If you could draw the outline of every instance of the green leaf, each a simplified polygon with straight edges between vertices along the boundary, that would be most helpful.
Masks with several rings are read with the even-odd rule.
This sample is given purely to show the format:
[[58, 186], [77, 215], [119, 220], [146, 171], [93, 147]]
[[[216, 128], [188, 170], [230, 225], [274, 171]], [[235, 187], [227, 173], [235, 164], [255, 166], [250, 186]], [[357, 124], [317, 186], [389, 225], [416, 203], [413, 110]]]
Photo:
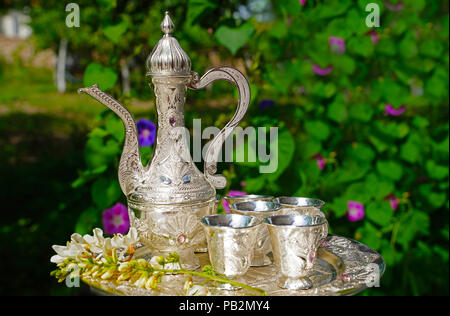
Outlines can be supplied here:
[[263, 175], [258, 177], [252, 178], [247, 178], [243, 181], [245, 181], [245, 190], [249, 192], [253, 192], [255, 193], [259, 192], [265, 187], [266, 183], [266, 177], [263, 173]]
[[272, 181], [278, 180], [278, 178], [285, 170], [290, 164], [294, 155], [295, 149], [295, 142], [292, 136], [287, 129], [284, 128], [279, 130], [278, 138], [270, 144], [270, 152], [275, 155], [270, 160], [277, 159], [278, 161], [278, 166], [277, 170], [273, 173], [267, 174], [267, 178]]
[[371, 248], [375, 250], [378, 250], [381, 246], [382, 240], [382, 233], [375, 227], [368, 222], [366, 221], [363, 227], [359, 228], [357, 231], [357, 235], [361, 235], [360, 241], [365, 244]]
[[337, 197], [333, 199], [329, 206], [330, 208], [333, 212], [336, 218], [340, 218], [344, 216], [347, 212], [347, 207], [348, 199], [345, 197]]
[[102, 213], [97, 209], [93, 207], [91, 207], [82, 212], [76, 223], [75, 228], [75, 233], [82, 235], [88, 234], [92, 234], [93, 229], [102, 226]]
[[378, 138], [370, 134], [369, 139], [371, 143], [379, 153], [381, 153], [385, 151], [389, 148], [389, 145], [384, 142]]
[[119, 23], [115, 25], [110, 25], [103, 28], [103, 32], [105, 36], [115, 44], [118, 44], [123, 34], [127, 31], [128, 27], [128, 23], [125, 19]]
[[419, 192], [420, 194], [425, 200], [428, 204], [427, 206], [431, 206], [432, 209], [438, 209], [442, 207], [443, 207], [446, 202], [448, 203], [448, 199], [447, 194], [443, 192], [439, 192], [433, 185], [434, 184], [423, 184], [419, 186]]
[[441, 43], [437, 40], [433, 40], [429, 39], [424, 41], [420, 44], [419, 51], [422, 55], [434, 58], [440, 58], [444, 50], [444, 48]]
[[378, 122], [374, 122], [374, 126], [376, 127], [379, 132], [390, 137], [390, 138], [397, 139], [401, 139], [408, 135], [408, 134], [410, 130], [409, 126], [405, 123], [401, 122], [403, 123], [398, 124], [394, 122], [384, 123], [386, 122], [382, 122], [376, 121]]
[[378, 200], [383, 199], [388, 195], [394, 192], [395, 186], [393, 182], [388, 181], [380, 179], [378, 177], [375, 173], [371, 173], [365, 177], [365, 181], [367, 190], [370, 192], [371, 196], [372, 197]]
[[95, 182], [94, 183], [91, 189], [91, 195], [94, 202], [99, 209], [103, 210], [109, 207], [118, 201], [122, 194], [121, 189], [117, 180], [115, 179], [113, 180], [102, 177]]
[[312, 137], [318, 140], [323, 141], [327, 139], [330, 135], [330, 130], [328, 126], [325, 122], [317, 120], [318, 121], [306, 121], [305, 124], [305, 129], [311, 137]]
[[403, 175], [403, 170], [401, 164], [400, 164], [395, 161], [390, 160], [386, 161], [377, 161], [376, 166], [376, 168], [379, 174], [385, 178], [390, 180], [397, 181], [401, 179]]
[[211, 9], [215, 9], [217, 6], [217, 4], [211, 1], [207, 0], [190, 0], [188, 4], [186, 17], [186, 21], [188, 24], [192, 24], [196, 19], [206, 11]]
[[407, 142], [402, 145], [400, 149], [400, 158], [410, 163], [414, 163], [418, 161], [421, 157], [421, 143], [417, 142], [415, 138], [410, 136], [407, 141]]
[[338, 16], [347, 12], [347, 9], [351, 6], [352, 2], [353, 1], [343, 0], [334, 0], [332, 1], [328, 1], [327, 3], [323, 3], [319, 4], [316, 10], [311, 18], [314, 20], [315, 19], [326, 19]]
[[97, 3], [102, 7], [107, 10], [109, 10], [116, 7], [116, 0], [96, 0]]
[[428, 174], [432, 179], [441, 180], [442, 180], [448, 177], [449, 173], [449, 171], [448, 166], [442, 166], [437, 164], [432, 160], [428, 160], [425, 166]]
[[298, 146], [299, 146], [299, 153], [300, 151], [305, 159], [309, 159], [315, 155], [321, 152], [322, 148], [321, 144], [319, 141], [312, 139], [308, 138], [308, 139], [301, 141]]
[[382, 201], [378, 202], [373, 202], [368, 205], [366, 209], [366, 215], [370, 220], [379, 225], [383, 227], [383, 226], [387, 226], [390, 222], [392, 217], [393, 217], [393, 211], [392, 209], [387, 201]]
[[417, 55], [418, 50], [417, 47], [417, 40], [412, 33], [409, 33], [400, 41], [399, 46], [399, 51], [401, 55], [406, 58], [411, 58]]
[[368, 202], [371, 198], [371, 191], [367, 190], [366, 183], [364, 182], [356, 182], [358, 183], [353, 183], [348, 186], [345, 192], [345, 196], [347, 200], [352, 200], [359, 201], [364, 204]]
[[107, 165], [115, 158], [120, 155], [121, 149], [117, 142], [113, 140], [108, 140], [105, 145], [102, 138], [96, 137], [92, 137], [87, 141], [85, 149], [85, 158], [87, 165], [89, 169], [95, 169]]
[[375, 153], [369, 145], [362, 143], [357, 143], [349, 147], [348, 154], [349, 157], [353, 157], [356, 160], [363, 163], [370, 163], [375, 157]]
[[412, 211], [403, 215], [400, 220], [400, 228], [399, 228], [396, 241], [405, 249], [409, 248], [411, 243], [416, 236], [421, 235], [428, 235], [429, 231], [430, 219], [428, 215], [424, 212], [416, 210], [412, 210]]
[[430, 95], [437, 98], [442, 98], [448, 95], [448, 87], [449, 81], [448, 74], [445, 73], [440, 70], [435, 70], [432, 76], [426, 81], [425, 86], [425, 92], [426, 92]]
[[429, 120], [426, 118], [422, 116], [415, 116], [412, 121], [412, 124], [417, 128], [425, 128], [429, 126]]
[[403, 257], [403, 253], [401, 252], [393, 246], [392, 246], [390, 242], [384, 239], [382, 241], [380, 253], [385, 261], [387, 266], [393, 266], [397, 263], [401, 261]]
[[368, 57], [372, 55], [374, 50], [374, 46], [369, 36], [362, 36], [360, 37], [354, 37], [350, 39], [347, 46], [348, 46], [349, 51], [357, 55], [360, 55], [364, 57]]
[[84, 86], [90, 86], [98, 83], [100, 89], [105, 90], [111, 89], [117, 81], [118, 77], [116, 73], [112, 68], [104, 67], [100, 64], [96, 63], [90, 63], [87, 67], [84, 74], [83, 81]]
[[345, 183], [362, 179], [370, 169], [368, 165], [362, 166], [357, 165], [357, 164], [353, 162], [349, 164], [338, 169], [332, 175], [333, 178], [328, 181], [328, 185], [339, 185]]
[[144, 147], [140, 147], [140, 153], [142, 165], [145, 166], [147, 165], [151, 158], [153, 150], [153, 147], [149, 146], [142, 146]]
[[396, 55], [397, 51], [395, 43], [393, 39], [389, 38], [381, 38], [378, 43], [376, 47], [376, 52], [382, 54], [382, 55], [391, 56], [391, 57]]
[[88, 181], [95, 176], [103, 173], [107, 170], [108, 166], [104, 165], [92, 170], [90, 169], [87, 170], [82, 173], [82, 175], [77, 178], [71, 185], [72, 188], [78, 188], [85, 184]]
[[122, 143], [125, 137], [124, 128], [122, 121], [116, 117], [112, 116], [107, 119], [105, 124], [106, 130], [109, 133], [120, 143]]
[[345, 55], [334, 55], [332, 58], [333, 66], [335, 71], [346, 75], [350, 75], [353, 74], [356, 69], [356, 64], [354, 60], [354, 59], [349, 56]]
[[349, 110], [349, 117], [359, 121], [365, 122], [369, 122], [372, 118], [374, 111], [372, 107], [368, 104], [361, 103], [357, 103], [357, 104], [352, 105]]
[[219, 27], [215, 33], [216, 39], [217, 37], [218, 42], [225, 46], [234, 56], [238, 50], [247, 43], [254, 31], [253, 26], [249, 23], [244, 23], [239, 27], [235, 28], [231, 28], [227, 26], [223, 25]]
[[343, 122], [347, 119], [348, 115], [347, 108], [347, 104], [337, 101], [335, 101], [329, 105], [327, 111], [327, 116], [329, 119], [338, 123], [342, 123]]

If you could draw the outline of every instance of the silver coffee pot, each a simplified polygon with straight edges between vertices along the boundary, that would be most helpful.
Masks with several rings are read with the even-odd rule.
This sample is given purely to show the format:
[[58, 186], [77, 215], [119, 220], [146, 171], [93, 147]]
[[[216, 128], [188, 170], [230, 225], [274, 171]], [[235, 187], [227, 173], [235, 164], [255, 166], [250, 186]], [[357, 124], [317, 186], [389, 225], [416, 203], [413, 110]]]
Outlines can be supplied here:
[[[156, 144], [149, 164], [144, 167], [141, 161], [136, 123], [127, 108], [99, 89], [97, 85], [78, 90], [88, 94], [115, 112], [123, 121], [125, 128], [124, 146], [120, 161], [118, 175], [120, 186], [127, 199], [131, 225], [137, 228], [141, 242], [150, 247], [158, 254], [165, 255], [176, 250], [180, 256], [183, 267], [193, 269], [199, 266], [194, 250], [206, 241], [200, 222], [201, 217], [212, 214], [215, 208], [216, 198], [216, 189], [226, 187], [226, 178], [216, 173], [220, 150], [225, 140], [242, 119], [246, 112], [250, 101], [250, 89], [247, 80], [238, 70], [227, 67], [219, 67], [210, 70], [201, 77], [191, 70], [191, 60], [175, 38], [171, 35], [174, 25], [167, 11], [160, 27], [164, 34], [155, 47], [146, 62], [149, 85], [153, 84], [155, 93], [158, 122]], [[198, 90], [217, 80], [222, 79], [231, 82], [238, 88], [239, 98], [237, 109], [233, 117], [211, 142], [204, 158], [204, 173], [200, 172], [191, 158], [185, 131], [184, 112], [186, 88]]]

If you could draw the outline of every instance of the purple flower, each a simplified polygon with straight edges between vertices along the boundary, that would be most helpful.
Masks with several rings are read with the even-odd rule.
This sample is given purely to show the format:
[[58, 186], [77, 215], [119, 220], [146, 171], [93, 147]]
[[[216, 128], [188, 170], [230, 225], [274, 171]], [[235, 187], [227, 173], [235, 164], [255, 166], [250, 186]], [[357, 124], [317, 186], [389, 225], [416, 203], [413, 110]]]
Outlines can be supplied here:
[[329, 36], [329, 41], [330, 47], [333, 53], [340, 55], [345, 53], [346, 47], [344, 38], [336, 37], [331, 36], [330, 38]]
[[323, 170], [327, 162], [326, 158], [324, 158], [320, 153], [316, 155], [312, 158], [316, 160], [318, 167], [321, 170]]
[[155, 143], [156, 128], [155, 124], [151, 121], [147, 119], [139, 119], [137, 122], [137, 126], [139, 137], [139, 142], [140, 146], [151, 146]]
[[396, 116], [398, 116], [402, 114], [406, 111], [406, 106], [403, 106], [398, 109], [393, 108], [388, 102], [385, 107], [385, 115]]
[[364, 208], [363, 204], [359, 202], [355, 201], [348, 201], [347, 206], [347, 216], [349, 221], [352, 222], [358, 221], [364, 218], [365, 215]]
[[[238, 196], [247, 195], [247, 193], [241, 191], [231, 190], [230, 190], [228, 194], [228, 196]], [[223, 199], [223, 206], [224, 210], [228, 213], [230, 213], [229, 205], [225, 199]]]
[[299, 0], [300, 5], [303, 6], [306, 4], [306, 0]]
[[388, 200], [393, 211], [394, 209], [394, 212], [397, 208], [400, 202], [400, 199], [396, 198], [394, 194], [391, 194], [386, 197], [386, 200]]
[[326, 68], [322, 68], [316, 64], [313, 65], [313, 70], [317, 75], [324, 76], [328, 75], [332, 71], [332, 67], [331, 65]]
[[387, 1], [385, 2], [386, 8], [390, 11], [401, 11], [403, 8], [403, 4], [404, 3], [400, 2], [395, 5], [391, 4], [391, 3]]
[[374, 44], [378, 44], [378, 43], [380, 36], [373, 28], [372, 30], [367, 33], [371, 38], [371, 39]]
[[264, 99], [266, 100], [262, 100], [259, 104], [260, 105], [258, 105], [261, 110], [264, 110], [275, 105], [274, 101], [269, 99]]
[[118, 234], [116, 233], [125, 234], [129, 230], [130, 224], [129, 216], [127, 207], [120, 203], [118, 203], [110, 208], [103, 211], [103, 225], [106, 233], [109, 234]]

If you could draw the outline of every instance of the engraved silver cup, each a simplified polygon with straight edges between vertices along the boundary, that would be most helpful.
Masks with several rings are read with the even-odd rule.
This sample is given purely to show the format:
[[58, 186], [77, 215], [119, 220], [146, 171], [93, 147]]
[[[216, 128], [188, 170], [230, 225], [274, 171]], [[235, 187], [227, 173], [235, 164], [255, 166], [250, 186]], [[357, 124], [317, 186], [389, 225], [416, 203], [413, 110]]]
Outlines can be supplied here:
[[[253, 216], [257, 217], [262, 221], [264, 218], [281, 214], [281, 204], [268, 201], [252, 201], [250, 202], [239, 202], [231, 205], [230, 210], [232, 214], [237, 214]], [[271, 261], [268, 255], [272, 250], [269, 234], [266, 225], [260, 225], [254, 250], [254, 254], [251, 266], [263, 266], [270, 265]]]
[[321, 209], [325, 204], [325, 202], [319, 199], [314, 198], [298, 197], [291, 197], [284, 196], [280, 197], [274, 198], [274, 202], [281, 204], [284, 209], [283, 214], [286, 215], [295, 215], [297, 214], [313, 216], [320, 216], [325, 217], [325, 216]]
[[261, 200], [259, 201], [271, 201], [275, 198], [273, 196], [265, 195], [243, 195], [239, 196], [225, 196], [224, 198], [230, 208], [234, 203], [242, 202], [255, 201]]
[[312, 270], [314, 262], [316, 258], [318, 248], [329, 232], [327, 227], [325, 218], [320, 216], [294, 215], [279, 215], [266, 218], [264, 221], [268, 228], [272, 246], [275, 266], [279, 272], [278, 281], [278, 286], [282, 288], [293, 290], [309, 289], [313, 286], [312, 282], [308, 276]]
[[[231, 280], [239, 281], [239, 278], [245, 274], [250, 266], [259, 226], [261, 225], [261, 220], [253, 216], [248, 216], [236, 214], [217, 214], [202, 218], [201, 222], [205, 230], [207, 240], [209, 256], [212, 267], [219, 274]], [[218, 287], [227, 290], [235, 290], [240, 288], [228, 284], [218, 284]]]

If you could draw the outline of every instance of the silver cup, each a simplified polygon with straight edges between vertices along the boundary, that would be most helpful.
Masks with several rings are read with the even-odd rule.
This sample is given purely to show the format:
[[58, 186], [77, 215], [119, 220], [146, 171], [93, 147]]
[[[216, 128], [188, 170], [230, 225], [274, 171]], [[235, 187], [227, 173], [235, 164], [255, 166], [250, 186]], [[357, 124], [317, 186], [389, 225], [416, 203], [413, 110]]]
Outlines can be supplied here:
[[[236, 214], [217, 214], [202, 218], [201, 222], [205, 230], [207, 240], [209, 256], [211, 264], [215, 272], [229, 279], [239, 282], [240, 278], [245, 274], [250, 266], [252, 259], [253, 251], [259, 226], [262, 221], [253, 216], [248, 216]], [[230, 290], [240, 289], [227, 283], [218, 283], [218, 288]]]
[[230, 208], [234, 203], [242, 202], [257, 201], [257, 200], [262, 201], [271, 201], [275, 198], [273, 196], [265, 195], [243, 195], [239, 196], [225, 196], [224, 198]]
[[291, 197], [284, 196], [280, 197], [274, 198], [274, 202], [281, 204], [284, 209], [283, 214], [286, 215], [295, 215], [297, 214], [313, 216], [320, 216], [325, 217], [325, 216], [321, 209], [325, 204], [325, 202], [319, 199], [314, 198], [298, 197]]
[[266, 218], [264, 221], [269, 231], [274, 259], [274, 263], [279, 273], [277, 282], [279, 287], [286, 289], [293, 290], [310, 289], [313, 285], [309, 276], [312, 270], [319, 246], [326, 237], [328, 233], [328, 228], [325, 218], [320, 216], [294, 215], [279, 215]]
[[[247, 215], [256, 217], [262, 221], [264, 218], [280, 214], [282, 208], [280, 204], [268, 201], [253, 201], [249, 202], [240, 202], [232, 204], [229, 211], [233, 214]], [[256, 243], [255, 245], [253, 258], [251, 266], [265, 266], [271, 264], [269, 254], [272, 250], [269, 234], [266, 226], [261, 224], [258, 230]]]

